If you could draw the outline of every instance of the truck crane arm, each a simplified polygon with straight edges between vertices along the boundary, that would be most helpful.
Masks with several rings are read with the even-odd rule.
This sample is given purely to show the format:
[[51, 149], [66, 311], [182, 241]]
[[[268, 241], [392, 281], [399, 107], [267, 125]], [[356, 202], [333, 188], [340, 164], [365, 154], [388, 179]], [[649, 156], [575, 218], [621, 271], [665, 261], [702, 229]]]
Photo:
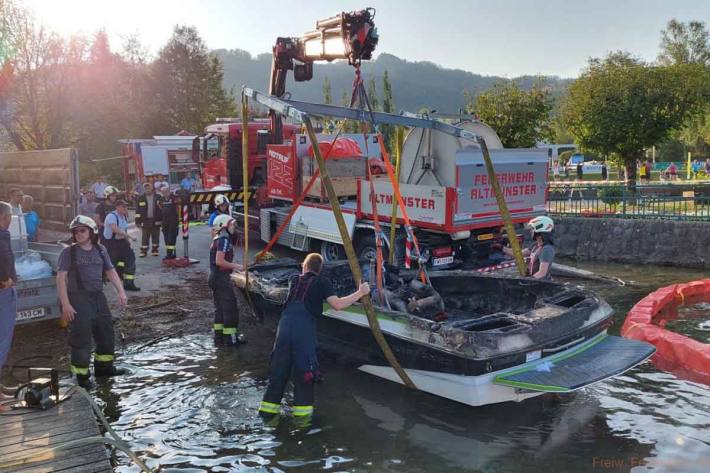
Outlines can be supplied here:
[[269, 94], [281, 98], [285, 93], [286, 78], [289, 70], [294, 70], [294, 80], [298, 82], [311, 80], [313, 75], [313, 63], [320, 60], [331, 61], [338, 59], [347, 59], [349, 64], [357, 67], [363, 59], [370, 60], [379, 38], [374, 22], [375, 11], [372, 7], [358, 11], [341, 13], [332, 17], [316, 22], [316, 29], [299, 38], [287, 37], [279, 37], [274, 46], [270, 82]]

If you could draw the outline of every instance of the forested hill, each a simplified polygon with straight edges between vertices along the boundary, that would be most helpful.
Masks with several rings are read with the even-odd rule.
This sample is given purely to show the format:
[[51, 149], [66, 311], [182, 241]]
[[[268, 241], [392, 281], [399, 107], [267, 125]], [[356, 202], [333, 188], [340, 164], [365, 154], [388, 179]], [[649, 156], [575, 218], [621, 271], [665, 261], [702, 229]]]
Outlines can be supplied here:
[[[505, 79], [494, 76], [484, 76], [457, 69], [447, 69], [430, 62], [411, 62], [383, 52], [373, 61], [363, 63], [362, 70], [366, 84], [372, 77], [376, 78], [378, 96], [382, 98], [382, 77], [386, 69], [392, 86], [395, 105], [397, 110], [417, 111], [423, 108], [435, 109], [443, 113], [455, 113], [465, 105], [464, 90], [474, 95], [489, 88], [497, 81]], [[235, 92], [240, 91], [243, 84], [266, 93], [268, 88], [271, 54], [263, 54], [253, 57], [246, 50], [214, 50], [224, 65], [224, 84], [227, 89], [234, 87]], [[336, 63], [317, 63], [314, 68], [314, 77], [312, 81], [303, 83], [294, 83], [290, 73], [287, 90], [291, 92], [294, 99], [306, 101], [323, 102], [323, 81], [327, 76], [331, 84], [333, 103], [340, 104], [343, 93], [350, 94], [354, 75], [352, 67], [343, 62]], [[557, 96], [570, 81], [556, 77], [544, 77], [545, 82], [552, 88], [553, 95]], [[524, 76], [516, 79], [524, 89], [529, 88], [538, 77], [532, 76]]]

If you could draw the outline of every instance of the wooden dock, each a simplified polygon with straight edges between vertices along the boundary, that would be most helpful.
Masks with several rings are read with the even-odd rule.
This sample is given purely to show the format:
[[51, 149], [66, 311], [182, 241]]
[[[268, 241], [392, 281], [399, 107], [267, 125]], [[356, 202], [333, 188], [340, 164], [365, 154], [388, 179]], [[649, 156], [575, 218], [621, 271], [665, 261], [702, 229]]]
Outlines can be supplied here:
[[[71, 398], [46, 411], [36, 410], [28, 411], [22, 410], [10, 411], [12, 415], [0, 415], [0, 464], [41, 452], [66, 442], [101, 435], [95, 415], [87, 400], [75, 393]], [[0, 472], [42, 473], [49, 472], [74, 473], [111, 473], [112, 469], [106, 447], [100, 443], [79, 447], [53, 453], [38, 461], [4, 468], [0, 467]]]

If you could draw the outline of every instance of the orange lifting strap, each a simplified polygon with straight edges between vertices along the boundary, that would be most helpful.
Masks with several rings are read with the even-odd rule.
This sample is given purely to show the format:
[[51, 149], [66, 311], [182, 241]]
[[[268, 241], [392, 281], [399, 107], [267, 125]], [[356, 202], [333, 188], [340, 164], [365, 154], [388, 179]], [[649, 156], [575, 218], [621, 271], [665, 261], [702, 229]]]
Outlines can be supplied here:
[[[405, 222], [405, 229], [409, 238], [411, 238], [414, 245], [417, 256], [418, 264], [420, 271], [420, 277], [424, 283], [429, 283], [428, 275], [426, 273], [417, 239], [412, 230], [411, 222], [410, 220], [403, 201], [398, 183], [391, 165], [389, 156], [385, 148], [383, 136], [379, 131], [377, 134], [378, 141], [389, 179], [393, 187], [397, 202], [402, 213], [402, 216]], [[390, 223], [394, 225], [395, 221]]]

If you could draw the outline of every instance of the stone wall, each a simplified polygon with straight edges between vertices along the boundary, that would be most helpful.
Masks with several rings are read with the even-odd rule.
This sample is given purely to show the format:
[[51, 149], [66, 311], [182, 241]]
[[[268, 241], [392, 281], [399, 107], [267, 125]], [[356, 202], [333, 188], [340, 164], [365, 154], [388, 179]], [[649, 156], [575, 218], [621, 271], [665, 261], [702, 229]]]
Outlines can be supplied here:
[[595, 218], [555, 217], [555, 244], [558, 256], [567, 257], [581, 260], [624, 263], [640, 263], [692, 267], [710, 267], [710, 224], [706, 223]]

